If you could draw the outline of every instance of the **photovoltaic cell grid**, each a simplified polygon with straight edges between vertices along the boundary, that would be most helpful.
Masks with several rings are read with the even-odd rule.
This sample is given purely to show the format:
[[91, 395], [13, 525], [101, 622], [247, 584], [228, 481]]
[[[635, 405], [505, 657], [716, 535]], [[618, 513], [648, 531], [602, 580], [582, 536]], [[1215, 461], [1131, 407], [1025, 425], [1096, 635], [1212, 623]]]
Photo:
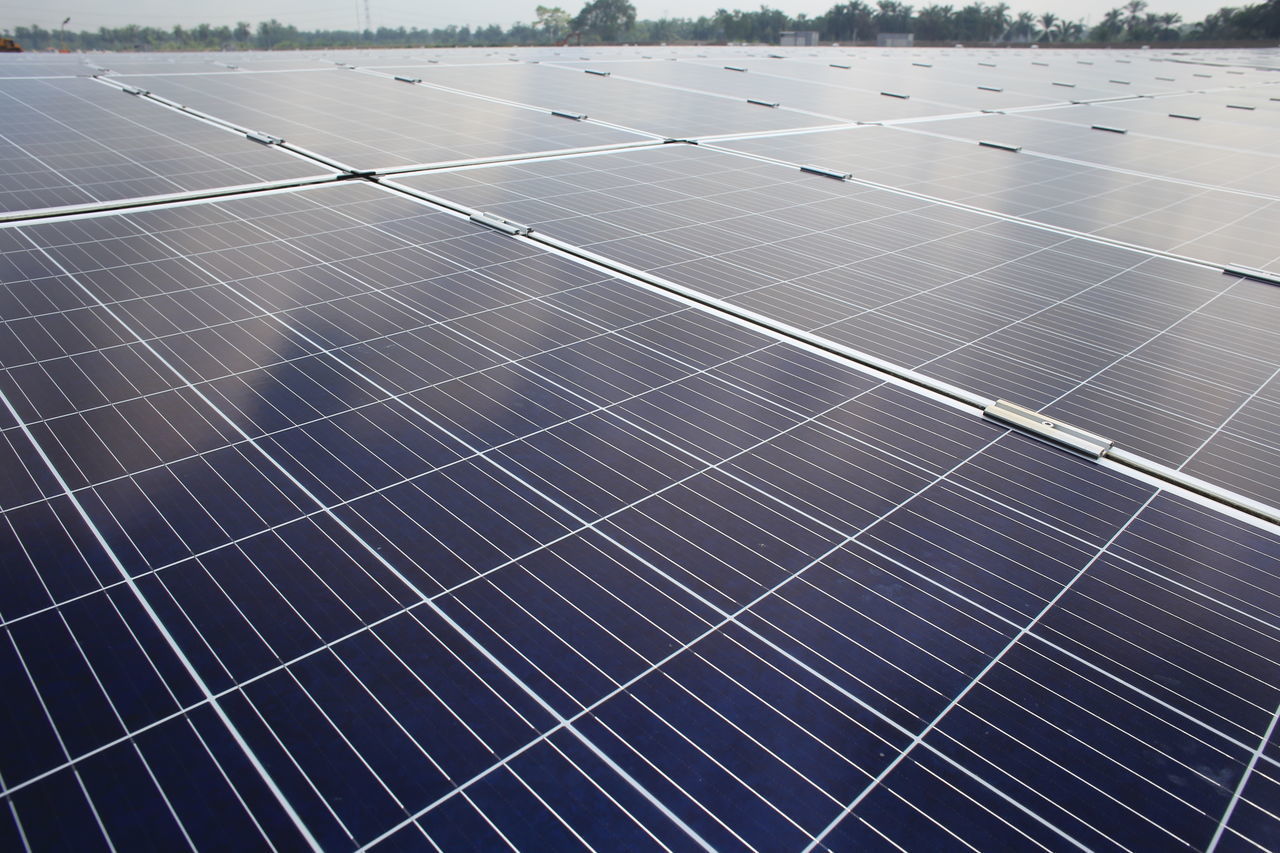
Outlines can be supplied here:
[[1008, 397], [1106, 435], [1165, 464], [1180, 466], [1201, 453], [1214, 459], [1215, 479], [1270, 502], [1278, 498], [1273, 479], [1256, 475], [1258, 460], [1266, 470], [1280, 470], [1280, 456], [1268, 431], [1245, 427], [1245, 439], [1230, 425], [1243, 406], [1258, 398], [1280, 370], [1280, 306], [1275, 287], [889, 192], [864, 188], [690, 146], [665, 147], [585, 158], [517, 164], [399, 178], [405, 184], [535, 225], [539, 230], [741, 307], [990, 397]]
[[[942, 112], [940, 106], [898, 99], [889, 102], [876, 91], [824, 88], [808, 83], [762, 75], [746, 75], [699, 64], [641, 62], [600, 65], [610, 76], [606, 78], [586, 73], [586, 67], [568, 67], [544, 64], [530, 68], [509, 64], [489, 68], [447, 67], [443, 65], [389, 69], [392, 73], [421, 75], [423, 80], [495, 96], [544, 104], [549, 97], [563, 104], [623, 124], [633, 123], [642, 130], [683, 136], [771, 130], [850, 122], [872, 116], [887, 118], [912, 117]], [[946, 106], [955, 112], [964, 108]]]
[[[994, 130], [983, 139], [967, 142], [910, 132], [924, 129], [949, 134], [957, 129], [954, 122], [936, 122], [905, 129], [869, 127], [818, 134], [725, 141], [726, 148], [773, 158], [819, 164], [840, 171], [855, 171], [860, 178], [930, 196], [1143, 247], [1221, 263], [1242, 263], [1266, 269], [1280, 261], [1280, 251], [1269, 237], [1280, 225], [1280, 190], [1262, 169], [1256, 184], [1235, 190], [1169, 180], [1151, 172], [1154, 161], [1138, 161], [1147, 174], [1084, 162], [1008, 152], [976, 144], [978, 140], [1016, 146], [1024, 141], [1021, 136], [1005, 137]], [[1101, 144], [1124, 145], [1128, 137], [1083, 129]], [[1216, 151], [1211, 156], [1218, 164], [1231, 161], [1232, 154]], [[1103, 121], [1108, 124], [1125, 124], [1109, 115]], [[1268, 154], [1260, 162], [1271, 165], [1276, 159]]]
[[321, 72], [295, 72], [145, 77], [146, 86], [157, 94], [247, 128], [275, 135], [337, 161], [363, 170], [634, 141], [644, 138], [621, 130], [554, 117], [547, 112], [524, 109], [424, 87], [409, 88], [405, 83], [358, 72], [337, 69]]
[[[1274, 848], [1278, 842], [1276, 534], [1181, 496], [1073, 457], [804, 347], [362, 181], [0, 228], [4, 328], [0, 345], [4, 702], [0, 766], [6, 847], [43, 849], [256, 847], [350, 849], [789, 848]], [[601, 254], [911, 366], [910, 341], [952, 340], [975, 361], [933, 359], [955, 383], [1039, 404], [1058, 384], [1062, 418], [1101, 424], [1150, 453], [1212, 433], [1187, 468], [1265, 499], [1273, 493], [1274, 297], [1265, 285], [892, 192], [836, 182], [723, 153], [669, 147], [401, 179], [463, 204], [495, 211]], [[149, 81], [159, 95], [175, 80], [218, 98], [251, 80], [289, 78], [253, 114], [271, 117], [295, 96], [297, 128], [323, 125], [304, 79], [362, 79], [430, 101], [440, 93], [349, 71], [291, 76], [245, 72]], [[857, 51], [886, 74], [915, 54]], [[1179, 392], [1210, 422], [1182, 425]], [[1218, 388], [1196, 384], [1187, 364], [1212, 369]], [[403, 150], [360, 136], [358, 154]], [[337, 158], [338, 136], [317, 135], [322, 155]], [[490, 117], [516, 109], [463, 98]], [[458, 62], [510, 58], [467, 51]]]
[[[1177, 138], [1172, 123], [1178, 120], [1168, 116], [1162, 131], [1130, 132], [1123, 121], [1099, 116], [1089, 106], [1075, 106], [1020, 115], [992, 115], [933, 123], [921, 130], [958, 137], [970, 143], [984, 139], [1013, 140], [1027, 151], [1088, 162], [1107, 168], [1137, 172], [1229, 190], [1242, 190], [1280, 198], [1280, 157], [1273, 151], [1255, 152], [1233, 145], [1234, 127], [1222, 134], [1226, 139], [1216, 143], [1199, 140], [1190, 143]], [[1275, 131], [1276, 127], [1261, 129], [1258, 138]], [[1247, 133], [1240, 133], [1246, 146], [1250, 137]], [[1098, 133], [1098, 128], [1113, 129]]]
[[243, 137], [124, 95], [90, 79], [0, 79], [0, 99], [6, 119], [0, 137], [0, 165], [6, 178], [0, 190], [0, 212], [5, 212], [143, 197], [312, 176], [329, 171], [318, 165], [249, 141]]

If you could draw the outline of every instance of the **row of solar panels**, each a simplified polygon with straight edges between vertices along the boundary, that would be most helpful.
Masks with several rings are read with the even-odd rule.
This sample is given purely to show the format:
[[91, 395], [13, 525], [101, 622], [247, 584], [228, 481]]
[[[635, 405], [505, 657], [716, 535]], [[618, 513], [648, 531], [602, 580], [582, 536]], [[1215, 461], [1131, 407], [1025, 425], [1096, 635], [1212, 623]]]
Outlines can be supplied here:
[[[745, 79], [710, 55], [675, 89], [524, 63], [484, 70], [545, 92], [553, 79], [577, 97], [600, 85], [656, 95], [560, 104], [591, 116], [570, 122], [517, 91], [459, 94], [346, 70], [182, 76], [129, 83], [220, 120], [212, 123], [93, 80], [0, 82], [28, 107], [13, 134], [30, 188], [16, 209], [90, 203], [270, 181], [323, 183], [100, 213], [45, 217], [0, 228], [4, 600], [3, 838], [36, 849], [267, 847], [715, 849], [1273, 846], [1280, 843], [1275, 529], [1103, 462], [1087, 463], [847, 357], [878, 359], [986, 397], [1018, 400], [1265, 503], [1276, 501], [1277, 290], [1170, 253], [1210, 260], [1239, 244], [1266, 266], [1267, 150], [1255, 135], [1256, 181], [1237, 189], [1225, 178], [1225, 139], [1097, 134], [1096, 151], [1068, 148], [1043, 111], [687, 145], [661, 138], [810, 127], [827, 119], [710, 96], [702, 76]], [[306, 151], [355, 170], [628, 143], [625, 149], [339, 181]], [[1017, 155], [955, 140], [969, 121], [1042, 134]], [[1134, 141], [1160, 153], [1141, 171], [1127, 159]], [[796, 168], [815, 163], [855, 174], [838, 182]], [[508, 224], [505, 233], [467, 220], [481, 210]], [[1170, 126], [1222, 130], [1235, 116]]]
[[[1268, 385], [1277, 370], [1273, 289], [1227, 278], [1209, 269], [1089, 241], [1071, 233], [1097, 235], [1194, 258], [1266, 266], [1276, 262], [1277, 207], [1266, 191], [1275, 153], [1248, 154], [1202, 140], [1108, 135], [1085, 150], [1077, 136], [1092, 142], [1089, 129], [1045, 117], [1108, 106], [771, 136], [716, 144], [779, 161], [769, 166], [703, 147], [673, 146], [401, 178], [404, 184], [536, 225], [541, 231], [823, 337], [994, 398], [1005, 396], [1087, 426], [1169, 466], [1192, 462], [1191, 471], [1266, 502], [1277, 503], [1275, 448], [1267, 436]], [[352, 168], [376, 168], [396, 149], [402, 161], [491, 157], [622, 142], [625, 132], [472, 99], [470, 123], [455, 105], [467, 97], [350, 72], [166, 78], [150, 85], [242, 128], [258, 128]], [[49, 101], [9, 135], [19, 152], [34, 151], [30, 189], [13, 191], [31, 207], [47, 199], [79, 200], [39, 181], [52, 175], [97, 200], [311, 176], [316, 162], [273, 146], [256, 144], [140, 97], [121, 97], [99, 81], [26, 81]], [[1004, 137], [1040, 132], [1039, 156], [1014, 158], [921, 129], [943, 127], [952, 138], [988, 124]], [[856, 170], [857, 185], [818, 180], [794, 168], [810, 161]], [[58, 143], [67, 122], [50, 127], [51, 109], [82, 118], [81, 138]], [[1195, 161], [1187, 153], [1201, 157], [1200, 179], [1231, 171], [1213, 190], [1183, 177]], [[1143, 175], [1131, 171], [1132, 156], [1145, 149], [1161, 164]], [[436, 98], [450, 101], [448, 131], [427, 133], [441, 107]], [[420, 97], [419, 133], [397, 116]], [[603, 85], [548, 68], [544, 72], [587, 87]], [[494, 72], [534, 75], [539, 67], [503, 65]], [[495, 111], [520, 123], [492, 131]], [[121, 135], [92, 127], [98, 122], [120, 125]], [[341, 103], [360, 103], [369, 120]], [[161, 134], [141, 123], [156, 119]]]

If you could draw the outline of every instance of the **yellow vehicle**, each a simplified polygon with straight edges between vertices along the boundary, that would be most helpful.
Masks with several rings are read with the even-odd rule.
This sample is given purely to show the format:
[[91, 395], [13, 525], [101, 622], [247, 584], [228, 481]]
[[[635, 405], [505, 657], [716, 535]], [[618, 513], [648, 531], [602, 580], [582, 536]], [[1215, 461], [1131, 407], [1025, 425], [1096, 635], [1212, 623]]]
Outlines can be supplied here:
[[23, 52], [23, 47], [11, 38], [0, 38], [0, 52]]

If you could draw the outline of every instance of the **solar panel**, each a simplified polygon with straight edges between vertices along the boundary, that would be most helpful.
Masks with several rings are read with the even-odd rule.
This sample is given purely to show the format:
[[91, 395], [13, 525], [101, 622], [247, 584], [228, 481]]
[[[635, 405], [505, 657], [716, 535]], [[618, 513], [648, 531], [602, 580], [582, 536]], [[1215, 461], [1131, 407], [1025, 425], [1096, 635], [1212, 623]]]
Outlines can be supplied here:
[[1269, 286], [950, 208], [844, 184], [689, 146], [669, 147], [545, 163], [512, 165], [401, 178], [402, 183], [494, 211], [619, 261], [826, 338], [992, 397], [1008, 396], [1099, 432], [1170, 465], [1180, 465], [1280, 368]]
[[[0, 841], [6, 848], [537, 849], [1032, 849], [1275, 847], [1280, 776], [1276, 509], [1276, 288], [1211, 267], [943, 201], [966, 158], [940, 158], [934, 181], [910, 153], [960, 144], [883, 127], [763, 137], [777, 163], [703, 145], [655, 144], [639, 134], [352, 71], [224, 72], [146, 78], [157, 94], [300, 145], [298, 157], [241, 139], [245, 147], [323, 171], [307, 150], [361, 169], [498, 155], [514, 162], [281, 187], [266, 176], [223, 197], [162, 201], [129, 196], [130, 210], [63, 212], [0, 225], [0, 692]], [[507, 59], [553, 57], [557, 51], [372, 52], [349, 56], [390, 68], [439, 56], [486, 85], [512, 80], [558, 96], [606, 86], [637, 93], [635, 117], [654, 134], [770, 128], [738, 117], [785, 115], [695, 91], [722, 74], [725, 94], [770, 65], [789, 88], [841, 58], [898, 81], [973, 64], [974, 52], [942, 50], [917, 67], [904, 52], [831, 50], [768, 60], [745, 48], [682, 50], [642, 66], [651, 83], [625, 80], [641, 49], [590, 49], [579, 62], [613, 71], [607, 79]], [[833, 138], [855, 155], [900, 138], [906, 152], [868, 184], [823, 176]], [[217, 134], [206, 122], [89, 81], [66, 81], [105, 92], [144, 115]], [[1064, 452], [1057, 419], [1102, 433], [1129, 454]], [[982, 409], [987, 396], [1030, 404], [1045, 421], [1014, 428]], [[1003, 51], [975, 71], [1013, 84], [1033, 52]], [[1081, 53], [1080, 89], [1114, 75], [1114, 52]], [[590, 154], [545, 153], [623, 139], [646, 147]], [[323, 55], [246, 56], [227, 62], [305, 64]], [[972, 146], [977, 155], [1081, 168]], [[1121, 225], [1117, 209], [1095, 201], [1100, 219]], [[607, 101], [557, 104], [592, 114]]]
[[88, 79], [0, 80], [0, 99], [4, 104], [6, 123], [0, 150], [6, 181], [0, 192], [0, 211], [7, 212], [194, 191], [313, 176], [325, 172], [322, 166], [247, 141], [244, 136], [203, 124]]
[[995, 115], [933, 123], [918, 129], [974, 141], [991, 138], [1017, 141], [1027, 153], [1041, 153], [1111, 168], [1226, 189], [1244, 190], [1261, 195], [1280, 193], [1279, 160], [1273, 153], [1254, 153], [1238, 149], [1227, 136], [1222, 142], [1187, 141], [1181, 136], [1182, 126], [1168, 121], [1161, 132], [1103, 135], [1096, 132], [1097, 127], [1126, 132], [1128, 121], [1108, 116], [1101, 125], [1095, 111], [1080, 107], [1040, 111], [1026, 115]]
[[644, 137], [591, 123], [572, 123], [549, 115], [424, 87], [410, 88], [389, 78], [341, 70], [330, 71], [147, 77], [147, 86], [152, 92], [237, 125], [270, 133], [329, 158], [363, 170], [634, 141]]
[[[773, 73], [766, 60], [755, 60], [742, 66], [748, 73], [727, 73], [724, 66], [697, 62], [657, 63], [645, 61], [612, 64], [608, 66], [617, 80], [639, 81], [683, 91], [706, 93], [741, 99], [761, 99], [815, 114], [816, 118], [847, 122], [869, 117], [884, 119], [925, 115], [962, 110], [962, 106], [928, 101], [920, 96], [902, 103], [885, 103], [875, 82], [860, 80], [854, 85], [818, 85], [812, 80], [798, 81]], [[796, 121], [794, 127], [812, 123]]]
[[[1016, 156], [960, 140], [932, 137], [898, 128], [863, 127], [858, 129], [716, 142], [727, 148], [793, 162], [814, 162], [853, 173], [857, 178], [1071, 230], [1221, 264], [1231, 263], [1231, 258], [1249, 258], [1252, 265], [1265, 268], [1280, 259], [1267, 235], [1280, 225], [1274, 197], [1265, 187], [1218, 189], [1122, 171], [1054, 157]], [[1021, 139], [993, 134], [984, 140], [1021, 149]], [[923, 124], [946, 133], [953, 121]], [[1081, 128], [1086, 139], [1101, 135]], [[1098, 144], [1118, 142], [1109, 135]]]
[[775, 112], [746, 102], [751, 99], [778, 101], [745, 91], [731, 96], [652, 86], [620, 75], [603, 79], [583, 73], [583, 69], [557, 68], [541, 65], [527, 67], [505, 63], [496, 67], [473, 67], [451, 68], [444, 65], [413, 69], [428, 83], [442, 85], [472, 93], [516, 101], [550, 109], [566, 109], [580, 112], [607, 122], [669, 137], [701, 136], [713, 133], [765, 131], [828, 124], [840, 120], [786, 109]]

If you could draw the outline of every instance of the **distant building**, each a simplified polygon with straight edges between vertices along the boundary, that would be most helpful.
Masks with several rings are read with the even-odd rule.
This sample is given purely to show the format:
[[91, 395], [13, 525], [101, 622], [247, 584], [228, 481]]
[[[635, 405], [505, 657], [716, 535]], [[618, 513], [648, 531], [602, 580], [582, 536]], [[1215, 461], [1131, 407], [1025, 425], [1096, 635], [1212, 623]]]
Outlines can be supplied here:
[[910, 33], [880, 33], [877, 37], [877, 45], [883, 47], [912, 47], [914, 44], [914, 35]]
[[780, 33], [780, 46], [799, 46], [804, 47], [819, 45], [819, 31], [784, 31]]

